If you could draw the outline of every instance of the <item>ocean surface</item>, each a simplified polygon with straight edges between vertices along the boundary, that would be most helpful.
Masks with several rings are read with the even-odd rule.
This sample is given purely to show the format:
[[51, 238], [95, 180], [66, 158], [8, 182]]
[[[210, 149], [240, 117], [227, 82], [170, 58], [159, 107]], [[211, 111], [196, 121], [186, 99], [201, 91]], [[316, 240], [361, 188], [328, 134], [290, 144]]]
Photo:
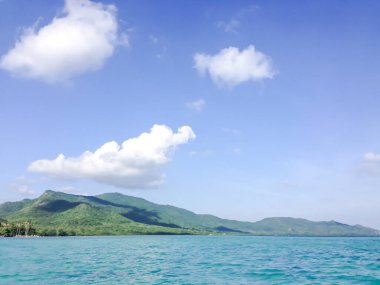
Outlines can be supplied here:
[[121, 237], [68, 237], [46, 238], [0, 238], [0, 284], [210, 284], [380, 284], [380, 238], [321, 238], [275, 237], [219, 236], [123, 236]]

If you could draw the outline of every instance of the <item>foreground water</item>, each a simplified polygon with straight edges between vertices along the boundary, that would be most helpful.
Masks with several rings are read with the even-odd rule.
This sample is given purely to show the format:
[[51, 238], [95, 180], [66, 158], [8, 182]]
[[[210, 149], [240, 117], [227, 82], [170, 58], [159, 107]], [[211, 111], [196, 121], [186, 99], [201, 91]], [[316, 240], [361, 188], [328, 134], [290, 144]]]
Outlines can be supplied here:
[[380, 284], [380, 238], [324, 238], [209, 236], [125, 236], [123, 237], [78, 237], [56, 238], [0, 238], [0, 284]]

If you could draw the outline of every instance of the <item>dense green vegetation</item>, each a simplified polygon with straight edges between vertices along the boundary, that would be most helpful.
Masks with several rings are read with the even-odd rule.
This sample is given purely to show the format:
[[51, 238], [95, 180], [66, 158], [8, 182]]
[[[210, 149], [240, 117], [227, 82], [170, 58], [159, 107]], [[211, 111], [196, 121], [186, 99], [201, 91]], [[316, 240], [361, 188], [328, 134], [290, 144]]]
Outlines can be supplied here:
[[12, 223], [23, 223], [30, 220], [37, 235], [44, 236], [87, 235], [120, 235], [143, 234], [232, 234], [310, 236], [375, 236], [379, 234], [376, 230], [360, 226], [350, 226], [332, 221], [328, 222], [312, 222], [304, 219], [284, 218], [269, 218], [253, 223], [221, 219], [211, 215], [199, 215], [183, 209], [171, 206], [155, 204], [140, 198], [131, 197], [117, 193], [111, 193], [94, 196], [88, 196], [72, 195], [48, 190], [37, 199], [14, 202], [8, 202], [0, 205], [0, 218], [6, 219]]
[[11, 223], [8, 221], [4, 219], [0, 219], [0, 236], [8, 237], [21, 236], [26, 236], [24, 237], [32, 236], [36, 235], [36, 231], [31, 222], [32, 221], [22, 222], [24, 223], [17, 222], [19, 223]]

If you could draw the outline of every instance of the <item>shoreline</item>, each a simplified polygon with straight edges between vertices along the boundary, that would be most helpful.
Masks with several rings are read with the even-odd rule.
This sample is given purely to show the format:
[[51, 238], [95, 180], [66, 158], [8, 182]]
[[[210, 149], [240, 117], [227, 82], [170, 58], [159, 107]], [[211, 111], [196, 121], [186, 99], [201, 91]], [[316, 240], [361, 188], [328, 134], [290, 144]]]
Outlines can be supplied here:
[[253, 235], [247, 234], [243, 235], [219, 234], [125, 234], [123, 235], [77, 235], [55, 236], [41, 236], [37, 235], [25, 236], [0, 236], [0, 238], [19, 238], [23, 239], [34, 238], [66, 238], [81, 237], [85, 238], [86, 237], [137, 237], [160, 236], [180, 236], [209, 237], [266, 237], [271, 238], [275, 237], [284, 238], [380, 238], [380, 235], [372, 236], [364, 236], [366, 235], [359, 236], [351, 235], [353, 236], [345, 235], [347, 236], [341, 235], [282, 235]]

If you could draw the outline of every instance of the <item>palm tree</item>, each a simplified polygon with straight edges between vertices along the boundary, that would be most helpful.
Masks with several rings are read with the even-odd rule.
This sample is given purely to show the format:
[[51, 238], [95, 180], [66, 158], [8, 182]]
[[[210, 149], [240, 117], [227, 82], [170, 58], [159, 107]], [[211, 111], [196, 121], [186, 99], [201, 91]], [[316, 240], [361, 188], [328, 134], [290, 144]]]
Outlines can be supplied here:
[[32, 227], [32, 223], [30, 220], [24, 223], [25, 232], [25, 236], [28, 236], [29, 232]]
[[16, 236], [20, 236], [21, 234], [21, 230], [22, 224], [20, 223], [16, 223]]

